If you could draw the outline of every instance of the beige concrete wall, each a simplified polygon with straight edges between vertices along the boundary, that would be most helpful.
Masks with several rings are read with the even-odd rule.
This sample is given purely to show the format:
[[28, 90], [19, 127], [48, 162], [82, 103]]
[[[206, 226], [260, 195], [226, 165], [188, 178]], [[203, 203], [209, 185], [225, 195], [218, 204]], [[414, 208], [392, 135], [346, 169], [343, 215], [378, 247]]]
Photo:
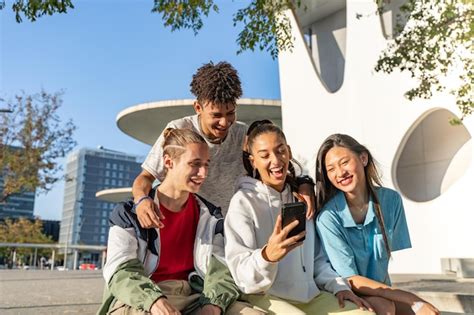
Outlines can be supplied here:
[[[463, 130], [454, 131], [445, 118], [450, 113], [459, 114], [453, 97], [447, 93], [438, 95], [429, 100], [407, 101], [402, 94], [416, 83], [406, 74], [394, 73], [390, 75], [376, 73], [373, 69], [377, 59], [387, 42], [382, 29], [381, 19], [374, 13], [376, 8], [373, 0], [348, 0], [346, 9], [345, 61], [342, 85], [335, 93], [329, 92], [320, 78], [299, 26], [291, 13], [288, 13], [293, 22], [293, 33], [296, 38], [294, 52], [283, 52], [279, 56], [283, 127], [295, 156], [304, 163], [310, 174], [314, 176], [314, 163], [316, 151], [327, 136], [337, 132], [350, 134], [368, 147], [380, 163], [384, 182], [387, 187], [398, 188], [403, 184], [405, 191], [417, 191], [424, 201], [418, 201], [403, 195], [413, 245], [412, 249], [396, 253], [390, 267], [392, 272], [422, 273], [441, 273], [441, 257], [474, 257], [474, 234], [471, 229], [474, 222], [474, 208], [470, 196], [473, 192], [471, 180], [474, 175], [471, 138], [474, 131], [474, 119], [471, 117], [465, 121]], [[414, 165], [411, 160], [418, 156], [418, 171], [410, 171], [409, 167]], [[417, 187], [409, 186], [413, 181], [420, 181]], [[311, 13], [305, 12], [305, 21]], [[365, 17], [357, 20], [357, 14]], [[329, 19], [326, 23], [338, 23]]]

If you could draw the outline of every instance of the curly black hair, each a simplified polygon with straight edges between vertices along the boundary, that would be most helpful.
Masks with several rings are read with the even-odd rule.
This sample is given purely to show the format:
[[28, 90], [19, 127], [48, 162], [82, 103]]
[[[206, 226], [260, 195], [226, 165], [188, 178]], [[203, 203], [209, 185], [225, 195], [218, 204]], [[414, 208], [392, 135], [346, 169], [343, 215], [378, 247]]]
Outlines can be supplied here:
[[205, 104], [206, 102], [210, 102], [216, 105], [236, 104], [237, 99], [241, 97], [242, 93], [241, 83], [236, 69], [229, 62], [220, 62], [214, 65], [212, 61], [200, 67], [193, 76], [192, 81], [190, 85], [191, 91], [196, 97], [201, 104]]

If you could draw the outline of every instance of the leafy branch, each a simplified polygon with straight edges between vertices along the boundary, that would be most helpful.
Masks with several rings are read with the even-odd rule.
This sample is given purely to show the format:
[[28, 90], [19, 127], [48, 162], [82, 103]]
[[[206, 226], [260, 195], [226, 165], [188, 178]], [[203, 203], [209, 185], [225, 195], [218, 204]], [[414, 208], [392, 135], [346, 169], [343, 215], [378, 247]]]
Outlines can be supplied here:
[[[451, 0], [410, 0], [400, 7], [401, 14], [410, 17], [404, 27], [397, 22], [398, 35], [390, 41], [387, 47], [382, 53], [377, 62], [375, 70], [390, 73], [396, 70], [406, 71], [418, 81], [418, 85], [404, 94], [410, 100], [417, 98], [430, 99], [434, 93], [448, 89], [456, 98], [456, 103], [461, 113], [461, 119], [453, 119], [451, 123], [459, 123], [467, 116], [472, 114], [474, 106], [474, 99], [473, 88], [474, 84], [473, 39], [474, 32], [473, 13], [473, 5], [469, 1]], [[448, 76], [456, 76], [458, 80], [454, 84], [446, 81]]]
[[76, 128], [72, 121], [67, 121], [63, 126], [57, 113], [62, 103], [62, 92], [52, 94], [43, 91], [33, 95], [20, 94], [15, 96], [14, 100], [7, 102], [7, 106], [13, 111], [9, 114], [0, 114], [0, 170], [3, 176], [4, 187], [0, 187], [1, 192], [0, 201], [5, 201], [10, 195], [25, 192], [33, 192], [37, 189], [45, 192], [51, 190], [53, 185], [63, 177], [59, 175], [63, 169], [58, 162], [58, 158], [63, 158], [77, 144], [71, 136]]
[[[473, 42], [474, 29], [472, 0], [407, 0], [400, 8], [401, 13], [398, 17], [394, 38], [389, 41], [387, 48], [383, 51], [376, 64], [375, 71], [390, 73], [396, 70], [409, 72], [411, 76], [418, 81], [418, 85], [405, 93], [406, 97], [411, 100], [415, 98], [431, 98], [434, 93], [447, 89], [454, 95], [461, 114], [461, 119], [453, 121], [458, 123], [473, 112], [474, 61]], [[233, 16], [234, 26], [244, 25], [237, 37], [238, 49], [239, 54], [246, 50], [260, 50], [269, 52], [272, 58], [276, 58], [279, 51], [292, 50], [294, 39], [292, 35], [290, 20], [282, 13], [287, 10], [294, 10], [301, 7], [301, 0], [250, 0], [246, 6], [238, 10]], [[212, 0], [154, 0], [152, 12], [161, 14], [165, 26], [170, 27], [172, 31], [183, 29], [191, 29], [196, 35], [204, 25], [203, 17], [207, 17], [211, 12], [219, 12], [219, 6]], [[22, 21], [21, 14], [31, 21], [35, 21], [40, 16], [66, 12], [74, 7], [71, 0], [15, 0], [12, 7], [18, 22]], [[377, 6], [377, 13], [382, 14], [386, 5], [390, 4], [392, 0], [374, 0]], [[453, 84], [446, 82], [446, 78], [456, 76], [459, 81]], [[0, 1], [0, 9], [5, 8], [5, 1]], [[363, 18], [361, 14], [356, 18]]]

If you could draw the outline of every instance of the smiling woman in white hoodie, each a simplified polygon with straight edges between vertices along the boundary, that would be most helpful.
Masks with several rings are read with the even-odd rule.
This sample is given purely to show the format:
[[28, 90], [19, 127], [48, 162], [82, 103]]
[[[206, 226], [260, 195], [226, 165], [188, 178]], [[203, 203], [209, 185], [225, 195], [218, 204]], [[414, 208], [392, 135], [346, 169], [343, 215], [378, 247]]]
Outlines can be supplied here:
[[[347, 314], [370, 314], [363, 308], [370, 308], [369, 304], [352, 293], [348, 285], [331, 267], [318, 239], [313, 220], [306, 220], [306, 232], [287, 238], [288, 232], [297, 225], [296, 220], [282, 229], [280, 211], [283, 204], [296, 201], [290, 184], [294, 176], [294, 169], [290, 163], [291, 153], [283, 132], [269, 121], [256, 122], [249, 127], [247, 146], [243, 161], [249, 176], [242, 177], [237, 184], [237, 191], [231, 201], [225, 223], [225, 233], [226, 241], [225, 250], [227, 263], [237, 286], [244, 292], [251, 303], [273, 314], [328, 314], [332, 312]], [[351, 303], [344, 303], [344, 299], [353, 301], [357, 306]], [[299, 241], [305, 235], [305, 241]]]

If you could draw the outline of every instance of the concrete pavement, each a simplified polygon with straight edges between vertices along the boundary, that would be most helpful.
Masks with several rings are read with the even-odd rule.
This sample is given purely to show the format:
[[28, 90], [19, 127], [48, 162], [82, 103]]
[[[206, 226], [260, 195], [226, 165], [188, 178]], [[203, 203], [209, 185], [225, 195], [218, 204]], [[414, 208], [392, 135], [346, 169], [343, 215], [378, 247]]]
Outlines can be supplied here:
[[426, 274], [422, 275], [414, 274], [399, 274], [390, 276], [394, 286], [417, 294], [422, 298], [430, 302], [442, 311], [448, 311], [453, 313], [444, 313], [447, 314], [474, 314], [474, 278], [457, 278], [455, 274], [447, 275], [442, 275], [438, 274], [434, 275]]
[[101, 273], [101, 271], [77, 271], [23, 270], [0, 270], [0, 314], [7, 315], [22, 314], [95, 314], [101, 303], [104, 283]]
[[[24, 270], [0, 270], [0, 314], [4, 315], [55, 314], [95, 314], [101, 303], [104, 283], [101, 272], [88, 270], [76, 271]], [[392, 275], [394, 286], [415, 292], [434, 304], [446, 314], [474, 314], [474, 279], [458, 279], [454, 276], [434, 275]]]

